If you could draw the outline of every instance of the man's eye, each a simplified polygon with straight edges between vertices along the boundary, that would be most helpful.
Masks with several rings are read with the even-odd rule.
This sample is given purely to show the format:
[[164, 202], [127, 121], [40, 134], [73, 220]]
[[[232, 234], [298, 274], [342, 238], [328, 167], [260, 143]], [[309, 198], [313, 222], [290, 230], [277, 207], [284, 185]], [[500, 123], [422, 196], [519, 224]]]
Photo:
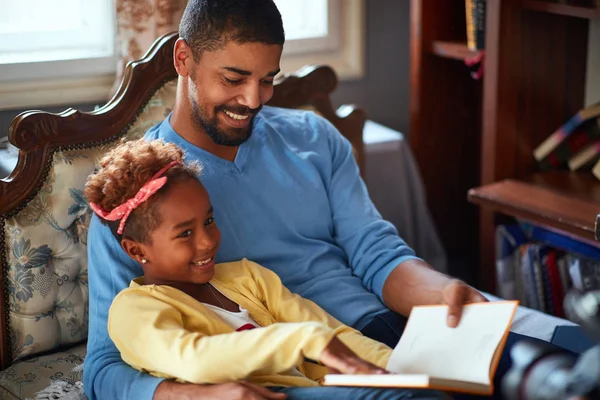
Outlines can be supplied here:
[[269, 85], [273, 85], [274, 81], [273, 83], [273, 80], [266, 80], [262, 81], [264, 83], [262, 84]]
[[192, 230], [187, 230], [183, 232], [178, 236], [181, 237], [187, 237], [191, 236], [192, 232]]
[[240, 79], [230, 79], [226, 77], [224, 77], [224, 79], [228, 84], [232, 84], [233, 85], [241, 83], [243, 81]]
[[211, 217], [207, 219], [204, 224], [205, 226], [210, 225], [214, 223], [214, 217]]

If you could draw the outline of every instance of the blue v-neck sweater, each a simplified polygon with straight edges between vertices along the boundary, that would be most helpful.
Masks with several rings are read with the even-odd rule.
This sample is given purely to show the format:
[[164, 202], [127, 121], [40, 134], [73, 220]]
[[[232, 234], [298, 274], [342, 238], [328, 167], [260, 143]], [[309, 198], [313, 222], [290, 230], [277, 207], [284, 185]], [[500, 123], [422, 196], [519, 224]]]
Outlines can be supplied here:
[[[315, 302], [343, 323], [361, 329], [376, 315], [387, 310], [382, 301], [383, 284], [392, 270], [403, 261], [415, 258], [414, 253], [398, 235], [393, 225], [383, 220], [372, 203], [353, 156], [350, 143], [327, 121], [311, 112], [265, 107], [255, 118], [253, 132], [249, 140], [240, 146], [234, 162], [226, 161], [187, 142], [172, 129], [168, 117], [146, 133], [146, 139], [160, 139], [177, 144], [185, 150], [187, 160], [198, 160], [203, 166], [201, 180], [210, 195], [216, 222], [222, 234], [222, 242], [216, 261], [220, 263], [247, 258], [276, 272], [289, 289]], [[88, 235], [89, 295], [90, 299], [88, 353], [85, 362], [84, 387], [89, 399], [139, 399], [150, 400], [160, 379], [135, 371], [123, 363], [107, 332], [108, 309], [116, 294], [127, 287], [132, 279], [143, 274], [140, 266], [128, 257], [106, 227], [94, 216], [91, 222]]]

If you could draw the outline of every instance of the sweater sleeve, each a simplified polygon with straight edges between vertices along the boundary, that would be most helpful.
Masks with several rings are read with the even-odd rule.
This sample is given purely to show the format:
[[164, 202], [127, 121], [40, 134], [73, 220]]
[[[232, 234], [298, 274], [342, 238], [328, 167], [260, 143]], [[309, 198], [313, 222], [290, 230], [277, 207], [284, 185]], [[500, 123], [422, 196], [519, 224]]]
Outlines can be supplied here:
[[354, 157], [351, 144], [333, 125], [323, 118], [313, 117], [313, 129], [321, 133], [327, 138], [331, 161], [331, 170], [328, 179], [328, 191], [334, 228], [334, 237], [339, 246], [343, 248], [348, 257], [353, 273], [361, 279], [363, 286], [383, 300], [382, 292], [384, 283], [391, 271], [404, 261], [417, 258], [412, 250], [398, 234], [397, 230], [390, 222], [383, 220], [370, 198], [365, 184], [360, 175], [359, 169]]
[[88, 270], [89, 292], [89, 330], [83, 378], [85, 393], [90, 400], [151, 400], [157, 387], [163, 380], [133, 369], [122, 360], [118, 350], [110, 339], [107, 326], [110, 305], [117, 293], [128, 286], [130, 280], [142, 274], [141, 268], [130, 258], [125, 253], [106, 225], [101, 224], [97, 216], [93, 215], [90, 223], [88, 237]]
[[[127, 289], [117, 296], [111, 307], [108, 324], [109, 333], [125, 361], [134, 367], [158, 375], [173, 377], [189, 382], [201, 384], [210, 384], [243, 379], [254, 373], [266, 374], [283, 372], [297, 366], [303, 357], [316, 358], [335, 334], [330, 328], [320, 322], [309, 322], [290, 324], [277, 324], [245, 331], [209, 336], [198, 329], [193, 331], [187, 330], [180, 312], [172, 306], [143, 290]], [[200, 321], [207, 327], [211, 324], [211, 320]]]
[[[278, 275], [270, 270], [248, 260], [244, 260], [257, 286], [255, 295], [263, 301], [263, 303], [278, 322], [296, 323], [303, 321], [312, 321], [326, 326], [333, 330], [334, 334], [355, 353], [361, 358], [385, 369], [392, 350], [386, 345], [366, 337], [356, 330], [343, 324], [313, 302], [289, 291], [282, 283]], [[308, 357], [319, 362], [320, 353], [315, 357]]]

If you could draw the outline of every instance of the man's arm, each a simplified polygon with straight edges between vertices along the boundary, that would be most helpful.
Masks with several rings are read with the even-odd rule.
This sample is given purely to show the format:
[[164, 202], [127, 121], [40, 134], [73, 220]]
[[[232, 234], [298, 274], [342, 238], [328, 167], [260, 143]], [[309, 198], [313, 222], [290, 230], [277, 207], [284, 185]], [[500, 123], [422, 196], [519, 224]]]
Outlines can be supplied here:
[[136, 371], [123, 362], [119, 352], [109, 337], [107, 329], [108, 313], [111, 302], [118, 292], [127, 287], [131, 279], [141, 275], [142, 271], [138, 264], [125, 254], [107, 226], [103, 226], [95, 214], [90, 223], [88, 237], [88, 270], [89, 292], [89, 327], [87, 353], [84, 365], [84, 389], [89, 400], [118, 400], [132, 399], [149, 400], [153, 398], [155, 390], [162, 380]]
[[335, 241], [345, 252], [354, 274], [360, 278], [365, 288], [376, 295], [383, 301], [383, 286], [390, 273], [400, 264], [409, 260], [418, 260], [413, 251], [399, 236], [395, 227], [387, 221], [383, 220], [370, 198], [366, 186], [362, 179], [352, 151], [352, 145], [337, 130], [334, 126], [325, 119], [314, 117], [310, 120], [314, 131], [319, 132], [319, 137], [328, 142], [322, 148], [328, 148], [330, 157], [330, 170], [323, 170], [331, 208]]
[[383, 296], [385, 304], [391, 309], [403, 315], [408, 315], [413, 306], [433, 304], [449, 304], [448, 325], [454, 327], [458, 324], [461, 315], [462, 305], [467, 303], [488, 301], [480, 293], [460, 280], [452, 278], [435, 270], [425, 262], [418, 260], [407, 260], [396, 267], [387, 278], [383, 287]]
[[348, 255], [349, 263], [355, 274], [361, 278], [365, 287], [380, 297], [389, 308], [406, 316], [414, 305], [435, 304], [450, 304], [448, 324], [455, 327], [460, 318], [462, 306], [465, 302], [486, 301], [481, 294], [463, 282], [436, 271], [416, 256], [413, 251], [399, 236], [392, 224], [382, 219], [369, 197], [366, 187], [360, 176], [358, 167], [353, 156], [350, 143], [330, 124], [322, 120], [319, 128], [327, 133], [332, 160], [332, 172], [329, 184], [329, 195], [334, 220], [336, 240]]

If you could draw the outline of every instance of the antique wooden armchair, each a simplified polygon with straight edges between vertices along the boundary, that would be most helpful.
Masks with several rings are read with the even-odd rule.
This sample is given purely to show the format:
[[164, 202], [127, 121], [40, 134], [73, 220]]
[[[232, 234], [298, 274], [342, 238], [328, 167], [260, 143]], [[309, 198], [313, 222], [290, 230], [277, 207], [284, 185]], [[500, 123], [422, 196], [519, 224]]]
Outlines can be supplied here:
[[[117, 142], [142, 136], [148, 128], [163, 120], [173, 106], [177, 78], [172, 59], [172, 53], [177, 34], [173, 33], [159, 38], [142, 59], [128, 65], [120, 88], [111, 100], [101, 108], [90, 113], [69, 109], [59, 114], [52, 114], [40, 111], [27, 111], [15, 118], [10, 127], [8, 140], [20, 150], [17, 165], [8, 178], [0, 181], [0, 286], [3, 294], [0, 299], [0, 399], [21, 399], [30, 397], [56, 379], [77, 385], [81, 378], [81, 371], [76, 372], [72, 369], [83, 361], [87, 331], [88, 302], [87, 287], [87, 228], [91, 214], [82, 192], [86, 178], [94, 169], [100, 157]], [[359, 165], [364, 172], [364, 154], [362, 133], [365, 117], [363, 112], [351, 106], [343, 106], [336, 113], [332, 107], [329, 95], [336, 87], [337, 79], [332, 69], [324, 66], [312, 66], [278, 80], [270, 105], [292, 108], [311, 108], [331, 121], [353, 144]]]

